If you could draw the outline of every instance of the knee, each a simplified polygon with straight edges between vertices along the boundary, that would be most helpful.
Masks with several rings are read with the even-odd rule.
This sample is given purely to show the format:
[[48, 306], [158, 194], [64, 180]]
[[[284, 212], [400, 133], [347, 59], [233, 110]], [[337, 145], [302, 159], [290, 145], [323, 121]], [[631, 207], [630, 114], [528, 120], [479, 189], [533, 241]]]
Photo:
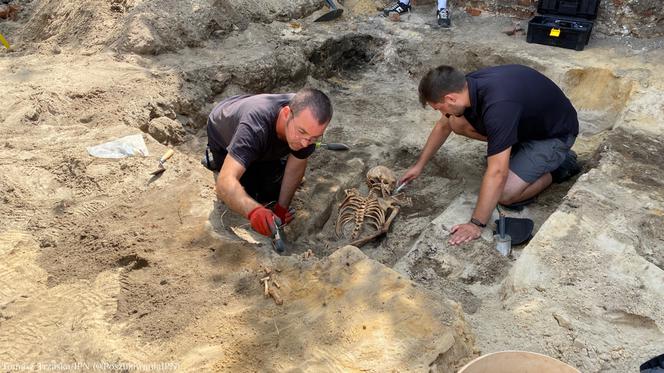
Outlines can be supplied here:
[[504, 190], [500, 197], [498, 201], [499, 204], [504, 205], [510, 205], [520, 201], [516, 199], [520, 196], [515, 193], [510, 193], [509, 191], [505, 190]]

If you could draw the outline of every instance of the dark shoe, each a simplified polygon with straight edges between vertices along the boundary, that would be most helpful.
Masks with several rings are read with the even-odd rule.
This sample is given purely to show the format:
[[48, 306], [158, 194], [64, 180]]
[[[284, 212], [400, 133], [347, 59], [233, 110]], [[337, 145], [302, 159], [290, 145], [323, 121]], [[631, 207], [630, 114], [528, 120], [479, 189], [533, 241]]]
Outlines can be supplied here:
[[518, 212], [523, 211], [524, 207], [534, 202], [536, 197], [532, 197], [523, 201], [514, 203], [510, 205], [499, 205], [506, 209]]
[[392, 5], [388, 7], [383, 9], [384, 16], [387, 17], [392, 13], [402, 14], [407, 12], [411, 10], [411, 6], [400, 2], [397, 2]]
[[447, 9], [443, 8], [444, 9], [439, 9], [437, 12], [437, 21], [438, 25], [444, 28], [448, 28], [451, 26], [451, 22], [449, 14], [449, 12]]
[[581, 167], [577, 164], [577, 156], [574, 151], [570, 150], [562, 164], [555, 170], [551, 172], [552, 178], [554, 183], [560, 183], [564, 182], [568, 180], [572, 177], [576, 175], [581, 171]]

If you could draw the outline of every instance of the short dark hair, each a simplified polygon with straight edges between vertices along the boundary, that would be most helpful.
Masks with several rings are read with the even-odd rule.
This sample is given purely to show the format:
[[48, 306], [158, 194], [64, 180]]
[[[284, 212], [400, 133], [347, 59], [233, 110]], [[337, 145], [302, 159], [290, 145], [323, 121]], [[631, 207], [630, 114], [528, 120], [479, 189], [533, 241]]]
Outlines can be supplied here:
[[318, 89], [308, 88], [300, 89], [289, 103], [289, 106], [294, 117], [295, 116], [305, 109], [310, 109], [312, 114], [319, 124], [326, 124], [331, 120], [333, 113], [331, 102], [327, 95]]
[[420, 81], [418, 89], [419, 95], [419, 100], [423, 107], [426, 107], [427, 103], [431, 102], [433, 103], [440, 102], [441, 98], [450, 93], [456, 92], [460, 92], [464, 89], [466, 82], [465, 75], [460, 71], [450, 66], [442, 65], [428, 71]]

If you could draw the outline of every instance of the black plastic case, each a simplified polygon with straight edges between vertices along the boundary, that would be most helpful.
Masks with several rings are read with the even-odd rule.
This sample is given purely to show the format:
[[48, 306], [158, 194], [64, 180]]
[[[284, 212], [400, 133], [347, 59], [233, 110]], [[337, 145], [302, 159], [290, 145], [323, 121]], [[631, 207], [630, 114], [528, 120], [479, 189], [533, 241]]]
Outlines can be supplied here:
[[593, 20], [596, 18], [600, 0], [539, 0], [537, 9], [539, 14], [528, 22], [527, 42], [554, 46], [582, 51], [588, 43], [593, 26]]

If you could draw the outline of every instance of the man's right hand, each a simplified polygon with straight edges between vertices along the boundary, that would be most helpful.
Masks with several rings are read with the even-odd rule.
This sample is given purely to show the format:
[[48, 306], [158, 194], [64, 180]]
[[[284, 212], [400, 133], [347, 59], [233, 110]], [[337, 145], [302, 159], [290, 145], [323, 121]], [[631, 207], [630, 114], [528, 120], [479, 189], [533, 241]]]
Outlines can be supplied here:
[[399, 185], [410, 182], [419, 177], [422, 172], [422, 167], [416, 164], [408, 169], [400, 179], [399, 181]]
[[265, 236], [269, 237], [273, 236], [276, 232], [276, 228], [275, 223], [281, 225], [280, 219], [269, 209], [262, 206], [258, 206], [251, 211], [248, 215], [248, 219], [250, 220], [252, 228], [257, 232]]

